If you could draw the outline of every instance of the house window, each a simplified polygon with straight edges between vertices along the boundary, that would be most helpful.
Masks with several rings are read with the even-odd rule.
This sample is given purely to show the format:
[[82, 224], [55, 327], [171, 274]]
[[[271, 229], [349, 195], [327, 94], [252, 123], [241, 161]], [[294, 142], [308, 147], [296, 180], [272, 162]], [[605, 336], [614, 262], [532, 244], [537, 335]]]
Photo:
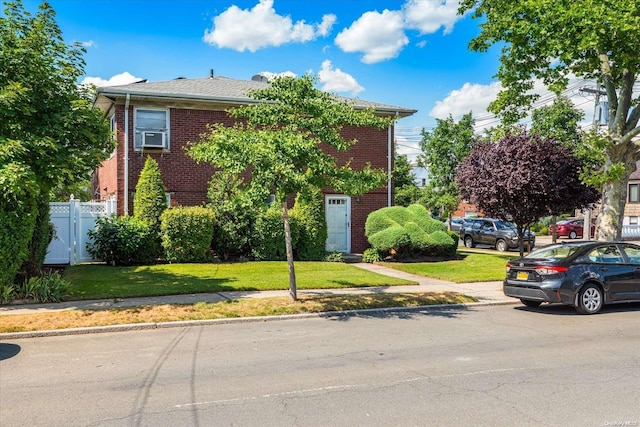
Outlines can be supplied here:
[[628, 202], [631, 203], [640, 203], [640, 196], [639, 192], [640, 188], [640, 184], [629, 184], [628, 189]]
[[152, 148], [169, 149], [169, 111], [165, 109], [135, 109], [135, 125], [134, 149], [139, 150], [146, 148]]
[[633, 216], [629, 217], [629, 224], [632, 225], [637, 225], [638, 223], [638, 217], [636, 216]]

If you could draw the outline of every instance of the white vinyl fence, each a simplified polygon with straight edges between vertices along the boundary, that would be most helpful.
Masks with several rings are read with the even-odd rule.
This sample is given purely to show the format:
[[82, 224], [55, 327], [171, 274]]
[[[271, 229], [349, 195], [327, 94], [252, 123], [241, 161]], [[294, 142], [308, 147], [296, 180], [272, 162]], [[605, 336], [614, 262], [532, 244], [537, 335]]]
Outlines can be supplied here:
[[72, 198], [69, 202], [50, 202], [50, 220], [54, 227], [54, 237], [49, 245], [44, 264], [49, 265], [74, 265], [78, 263], [94, 261], [85, 246], [89, 240], [88, 231], [94, 229], [98, 218], [109, 215], [116, 214], [116, 203], [115, 199], [103, 202], [81, 202]]

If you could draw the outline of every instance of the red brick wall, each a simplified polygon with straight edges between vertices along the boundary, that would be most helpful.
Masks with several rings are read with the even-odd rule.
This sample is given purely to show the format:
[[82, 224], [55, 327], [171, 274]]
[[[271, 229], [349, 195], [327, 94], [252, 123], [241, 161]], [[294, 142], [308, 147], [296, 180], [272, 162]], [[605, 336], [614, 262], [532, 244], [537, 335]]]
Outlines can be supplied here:
[[[209, 180], [214, 169], [208, 164], [198, 164], [187, 155], [184, 149], [188, 142], [198, 141], [201, 134], [206, 132], [206, 124], [220, 122], [230, 125], [234, 122], [224, 111], [170, 108], [170, 151], [151, 150], [137, 151], [133, 150], [134, 126], [134, 104], [129, 109], [129, 213], [133, 213], [133, 200], [131, 196], [135, 189], [139, 175], [144, 165], [147, 156], [153, 157], [158, 163], [166, 189], [171, 195], [172, 205], [199, 205], [207, 202], [206, 194]], [[337, 157], [339, 165], [350, 161], [353, 169], [360, 169], [369, 161], [374, 168], [381, 168], [387, 171], [388, 129], [377, 130], [370, 128], [345, 128], [343, 134], [346, 139], [358, 138], [358, 143], [345, 152], [336, 152], [332, 147], [324, 147], [327, 152]], [[124, 105], [117, 105], [115, 109], [118, 132], [117, 137], [119, 142], [117, 154], [113, 159], [106, 161], [94, 176], [94, 188], [100, 189], [101, 199], [115, 193], [118, 203], [118, 214], [123, 216], [124, 212], [124, 111]], [[352, 252], [361, 253], [369, 246], [364, 235], [364, 226], [367, 216], [371, 211], [387, 206], [387, 190], [385, 186], [360, 197], [358, 202], [354, 196], [351, 205]], [[334, 194], [328, 190], [325, 194]]]

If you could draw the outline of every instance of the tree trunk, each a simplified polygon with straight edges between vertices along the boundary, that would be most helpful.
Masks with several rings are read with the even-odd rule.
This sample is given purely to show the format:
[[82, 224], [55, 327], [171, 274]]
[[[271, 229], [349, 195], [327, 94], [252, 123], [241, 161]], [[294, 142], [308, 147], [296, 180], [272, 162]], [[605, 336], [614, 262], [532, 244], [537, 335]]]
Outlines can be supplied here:
[[292, 242], [289, 217], [288, 213], [287, 202], [285, 201], [282, 205], [283, 218], [285, 234], [286, 250], [289, 274], [289, 294], [292, 301], [297, 301], [296, 277], [295, 276], [293, 253]]
[[552, 217], [552, 221], [551, 222], [550, 227], [552, 227], [552, 242], [553, 244], [557, 243], [557, 215], [553, 215]]
[[[624, 216], [624, 210], [627, 198], [627, 186], [629, 177], [636, 169], [636, 164], [632, 157], [623, 153], [618, 156], [618, 159], [613, 156], [618, 153], [611, 150], [608, 154], [608, 162], [614, 164], [621, 161], [625, 166], [625, 175], [618, 180], [606, 182], [603, 187], [600, 211], [597, 219], [596, 232], [596, 240], [610, 241], [621, 240], [622, 227]], [[590, 227], [590, 225], [585, 224], [585, 227]]]

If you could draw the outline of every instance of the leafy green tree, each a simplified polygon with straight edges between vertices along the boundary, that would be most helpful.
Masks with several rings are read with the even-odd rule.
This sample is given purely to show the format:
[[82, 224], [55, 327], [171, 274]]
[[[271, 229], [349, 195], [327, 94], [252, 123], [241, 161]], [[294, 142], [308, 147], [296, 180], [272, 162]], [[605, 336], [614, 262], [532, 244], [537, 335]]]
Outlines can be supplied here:
[[276, 201], [282, 208], [290, 283], [290, 295], [293, 300], [297, 299], [296, 283], [287, 203], [287, 199], [310, 187], [320, 188], [331, 187], [337, 191], [353, 195], [362, 194], [384, 184], [384, 171], [373, 169], [369, 164], [360, 170], [353, 170], [349, 164], [338, 165], [335, 157], [323, 151], [321, 146], [326, 145], [338, 151], [345, 151], [357, 141], [346, 141], [340, 132], [344, 126], [370, 126], [382, 129], [392, 123], [390, 119], [376, 116], [372, 110], [355, 110], [352, 104], [338, 100], [332, 95], [314, 88], [315, 79], [308, 74], [300, 78], [282, 77], [274, 79], [269, 87], [249, 93], [259, 103], [234, 109], [229, 114], [234, 118], [245, 119], [230, 127], [218, 124], [211, 126], [207, 135], [189, 149], [189, 154], [198, 161], [204, 161], [236, 176], [250, 169], [252, 178], [246, 187], [250, 193], [266, 199], [271, 194], [275, 195]]
[[494, 44], [502, 45], [501, 62], [497, 75], [503, 89], [489, 107], [490, 111], [499, 114], [504, 122], [514, 123], [525, 117], [538, 96], [532, 92], [536, 78], [545, 83], [549, 89], [559, 93], [565, 88], [571, 76], [595, 80], [604, 88], [609, 104], [609, 120], [607, 132], [591, 144], [604, 153], [604, 163], [591, 180], [591, 184], [602, 183], [602, 196], [600, 213], [598, 217], [597, 238], [601, 240], [612, 240], [620, 238], [629, 176], [636, 170], [636, 163], [640, 158], [639, 142], [636, 137], [640, 132], [640, 98], [632, 91], [640, 70], [640, 56], [637, 49], [640, 44], [640, 17], [637, 0], [572, 2], [560, 1], [462, 0], [459, 10], [461, 14], [473, 9], [473, 17], [482, 19], [480, 34], [470, 42], [470, 49], [485, 52]]
[[[561, 96], [555, 98], [553, 103], [539, 108], [532, 112], [532, 121], [531, 132], [553, 140], [568, 148], [584, 162], [592, 158], [592, 154], [585, 160], [585, 154], [592, 152], [583, 149], [584, 136], [580, 127], [580, 123], [584, 115], [568, 98]], [[548, 212], [552, 215], [552, 224], [555, 225], [557, 216], [567, 212], [553, 211]], [[557, 237], [554, 231], [552, 240], [555, 244]]]
[[[35, 225], [49, 220], [43, 215], [43, 210], [37, 208], [35, 222], [31, 216], [31, 207], [46, 204], [53, 188], [84, 179], [106, 158], [113, 148], [108, 121], [92, 105], [92, 91], [88, 88], [78, 88], [77, 81], [84, 73], [83, 48], [78, 44], [70, 46], [63, 41], [62, 34], [55, 21], [55, 13], [48, 3], [43, 2], [36, 15], [32, 15], [25, 10], [20, 0], [6, 2], [4, 12], [0, 19], [0, 190], [9, 203], [2, 203], [1, 217], [19, 219], [0, 222], [0, 235], [21, 234], [20, 241], [26, 238], [27, 246], [32, 239]], [[41, 254], [43, 250], [34, 246], [44, 241], [40, 234], [27, 253], [23, 244], [0, 253], [10, 253], [15, 259], [10, 262], [3, 256], [0, 265], [19, 265], [28, 258], [28, 253]], [[16, 275], [13, 267], [6, 276]], [[25, 224], [18, 224], [22, 218]]]
[[422, 131], [422, 139], [420, 143], [422, 152], [419, 158], [419, 163], [428, 169], [429, 183], [427, 190], [432, 201], [431, 206], [439, 209], [440, 215], [451, 219], [451, 215], [458, 205], [459, 199], [459, 191], [455, 179], [456, 168], [466, 158], [475, 142], [476, 138], [473, 127], [474, 123], [471, 112], [463, 116], [457, 123], [451, 115], [445, 120], [437, 119], [437, 124], [433, 132]]
[[408, 159], [407, 155], [399, 155], [396, 149], [395, 155], [393, 176], [394, 192], [394, 204], [401, 206], [409, 206], [410, 204], [415, 203], [419, 200], [421, 193], [415, 182], [415, 175], [413, 172], [413, 168]]

